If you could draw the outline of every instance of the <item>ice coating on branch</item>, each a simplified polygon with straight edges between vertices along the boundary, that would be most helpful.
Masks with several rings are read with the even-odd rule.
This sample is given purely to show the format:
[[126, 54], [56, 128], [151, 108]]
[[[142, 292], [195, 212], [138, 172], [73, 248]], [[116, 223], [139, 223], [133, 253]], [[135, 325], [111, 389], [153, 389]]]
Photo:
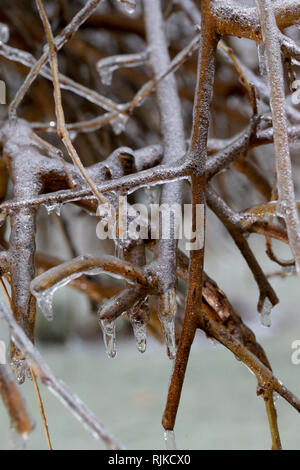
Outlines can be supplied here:
[[[31, 293], [35, 296], [38, 305], [46, 319], [49, 321], [53, 320], [53, 297], [55, 292], [60, 288], [65, 286], [74, 280], [84, 275], [97, 275], [107, 273], [100, 268], [93, 268], [88, 270], [76, 272], [66, 277], [50, 287], [46, 289], [42, 290], [38, 290], [37, 288], [44, 278], [48, 276], [48, 272], [46, 272], [34, 279], [31, 284]], [[60, 270], [60, 267], [56, 268]], [[52, 270], [56, 270], [53, 267]]]
[[175, 434], [173, 430], [165, 430], [164, 433], [164, 438], [166, 450], [175, 450], [177, 449], [176, 442]]
[[0, 23], [0, 43], [7, 43], [9, 39], [10, 35], [9, 27], [4, 23]]
[[261, 314], [261, 322], [262, 326], [266, 327], [270, 327], [271, 325], [271, 320], [270, 316], [273, 305], [268, 297], [266, 297], [263, 304]]
[[176, 297], [176, 290], [172, 288], [167, 291], [159, 296], [159, 300], [158, 315], [160, 321], [162, 325], [163, 330], [166, 344], [168, 357], [172, 360], [175, 359], [176, 354], [175, 331], [175, 317], [177, 308]]
[[122, 7], [125, 12], [129, 14], [133, 14], [135, 12], [136, 8], [136, 0], [118, 0]]
[[100, 75], [101, 80], [103, 84], [108, 86], [111, 85], [113, 72], [118, 69], [122, 67], [130, 68], [131, 67], [136, 67], [144, 64], [149, 58], [149, 53], [146, 49], [146, 51], [139, 53], [112, 56], [102, 59], [97, 62], [97, 70]]
[[107, 354], [110, 358], [114, 358], [116, 355], [116, 320], [114, 319], [108, 319], [104, 318], [106, 319], [100, 319], [100, 325], [102, 329], [104, 342], [105, 344]]

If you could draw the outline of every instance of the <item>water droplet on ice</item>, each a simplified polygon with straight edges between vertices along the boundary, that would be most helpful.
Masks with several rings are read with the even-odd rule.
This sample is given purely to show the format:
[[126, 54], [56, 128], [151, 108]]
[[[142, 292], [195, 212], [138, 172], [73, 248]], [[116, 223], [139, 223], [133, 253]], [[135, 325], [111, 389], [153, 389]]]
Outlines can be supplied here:
[[175, 434], [173, 430], [165, 430], [164, 433], [164, 438], [165, 442], [166, 450], [176, 450], [177, 448], [176, 443]]
[[114, 358], [116, 355], [116, 323], [115, 319], [112, 320], [108, 319], [101, 319], [100, 321], [100, 325], [102, 329], [104, 341], [107, 353], [110, 358]]

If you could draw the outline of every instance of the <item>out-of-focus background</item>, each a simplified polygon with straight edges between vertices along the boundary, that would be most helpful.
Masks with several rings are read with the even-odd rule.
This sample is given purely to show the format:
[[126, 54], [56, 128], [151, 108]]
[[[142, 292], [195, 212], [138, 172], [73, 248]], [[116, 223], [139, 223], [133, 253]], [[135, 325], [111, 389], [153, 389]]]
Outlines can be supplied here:
[[[161, 423], [172, 367], [163, 346], [149, 336], [146, 353], [141, 354], [137, 351], [130, 324], [123, 318], [118, 318], [117, 355], [113, 360], [107, 357], [96, 315], [97, 307], [82, 294], [66, 286], [56, 292], [54, 298], [54, 320], [48, 323], [39, 311], [37, 317], [37, 345], [58, 378], [64, 380], [86, 403], [115, 436], [129, 449], [163, 449], [165, 445]], [[271, 443], [263, 400], [256, 396], [256, 378], [222, 346], [216, 345], [199, 332], [193, 345], [176, 424], [176, 440], [179, 449], [270, 449]], [[296, 395], [300, 397], [300, 365], [291, 364], [292, 343], [300, 337], [300, 316], [299, 307], [300, 281], [270, 261], [266, 256], [264, 237], [252, 234], [248, 240], [256, 256], [279, 296], [280, 302], [272, 311], [270, 328], [262, 327], [257, 309], [258, 290], [248, 267], [224, 228], [212, 213], [208, 212], [205, 266], [206, 272], [217, 282], [265, 350], [275, 373]], [[128, 102], [134, 94], [152, 75], [149, 64], [136, 69], [124, 69], [115, 71], [111, 87], [104, 86], [96, 70], [97, 61], [112, 54], [134, 53], [144, 50], [147, 45], [139, 1], [136, 15], [128, 17], [117, 2], [105, 0], [93, 16], [59, 55], [60, 71], [77, 81], [121, 103]], [[75, 206], [67, 205], [62, 208], [60, 220], [55, 213], [49, 215], [43, 206], [38, 212], [37, 251], [66, 259], [78, 254], [106, 252], [114, 254], [114, 243], [99, 241], [96, 236], [97, 219]], [[74, 143], [84, 164], [88, 165], [105, 159], [113, 150], [122, 145], [138, 148], [160, 142], [159, 119], [154, 92], [132, 115], [124, 132], [116, 136], [109, 126], [90, 134], [72, 135]], [[231, 138], [247, 126], [251, 112], [247, 96], [230, 62], [223, 63], [218, 56], [210, 135], [219, 138]], [[40, 56], [45, 39], [34, 1], [23, 2], [3, 0], [1, 4], [0, 21], [10, 26], [10, 46], [31, 52], [36, 58]], [[93, 439], [45, 387], [40, 386], [54, 449], [98, 449], [104, 447]], [[241, 210], [265, 201], [241, 172], [233, 168], [214, 179], [214, 187], [234, 210]], [[196, 35], [194, 25], [180, 7], [180, 2], [163, 1], [166, 30], [172, 58]], [[49, 122], [55, 118], [51, 83], [39, 77], [20, 109], [20, 115], [30, 121]], [[190, 132], [196, 70], [195, 53], [181, 71], [176, 74], [187, 138]], [[283, 447], [287, 449], [300, 449], [300, 415], [280, 398], [276, 403]], [[29, 449], [47, 448], [32, 381], [26, 380], [22, 390], [36, 425], [25, 446]], [[45, 2], [54, 33], [58, 33], [82, 5], [83, 1], [63, 0], [59, 2]], [[90, 119], [99, 114], [99, 109], [82, 98], [64, 91], [63, 98], [67, 122]], [[29, 69], [0, 56], [0, 78], [6, 81], [8, 101], [12, 99]], [[255, 73], [259, 74], [257, 47], [252, 41], [225, 38], [236, 55]], [[251, 151], [248, 158], [272, 184], [274, 154], [272, 146], [265, 146]], [[20, 447], [13, 435], [4, 405], [0, 400], [0, 449]], [[299, 200], [299, 142], [295, 141], [292, 150], [294, 179]], [[275, 241], [274, 250], [281, 259], [291, 259], [290, 249]], [[4, 321], [0, 319], [0, 340], [8, 341], [8, 332]], [[287, 33], [299, 42], [300, 31], [291, 27]], [[57, 137], [43, 133], [43, 137], [60, 147]], [[6, 118], [7, 108], [0, 106], [1, 120]], [[71, 251], [65, 237], [66, 233], [72, 237]], [[10, 228], [6, 226], [4, 237], [8, 241]], [[6, 198], [12, 197], [9, 183]], [[140, 200], [144, 195], [130, 196]], [[1, 200], [5, 197], [1, 188]], [[186, 203], [190, 199], [186, 191]]]

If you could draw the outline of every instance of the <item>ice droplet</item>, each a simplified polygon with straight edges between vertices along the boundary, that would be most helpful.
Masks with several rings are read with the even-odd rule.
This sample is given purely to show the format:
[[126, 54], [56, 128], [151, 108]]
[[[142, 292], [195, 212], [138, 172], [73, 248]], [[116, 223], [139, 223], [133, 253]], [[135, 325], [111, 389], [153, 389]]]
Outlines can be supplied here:
[[129, 14], [133, 14], [135, 12], [136, 8], [136, 0], [119, 0], [119, 1], [123, 8], [125, 12]]
[[4, 23], [0, 23], [0, 42], [5, 43], [7, 43], [9, 39], [10, 35], [9, 27]]
[[268, 297], [266, 297], [263, 304], [261, 315], [261, 322], [262, 326], [266, 327], [270, 327], [271, 325], [271, 321], [270, 316], [273, 305]]
[[123, 113], [119, 113], [117, 117], [112, 121], [111, 120], [111, 125], [115, 134], [118, 135], [124, 131], [129, 118], [128, 115], [127, 115]]
[[175, 434], [173, 430], [165, 430], [164, 433], [164, 438], [165, 442], [166, 450], [175, 450], [177, 449], [176, 442]]
[[100, 319], [100, 325], [102, 329], [104, 341], [107, 353], [110, 358], [114, 358], [116, 355], [116, 323], [115, 319], [111, 320], [112, 319]]

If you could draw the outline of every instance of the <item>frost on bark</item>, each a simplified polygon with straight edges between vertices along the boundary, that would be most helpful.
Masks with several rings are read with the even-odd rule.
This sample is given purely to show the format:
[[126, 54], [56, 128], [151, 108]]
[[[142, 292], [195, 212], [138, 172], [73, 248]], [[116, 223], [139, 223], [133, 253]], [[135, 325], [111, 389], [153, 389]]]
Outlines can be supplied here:
[[[37, 0], [24, 3], [4, 0], [0, 15], [0, 43], [1, 73], [6, 81], [8, 106], [1, 105], [0, 135], [2, 154], [0, 162], [1, 232], [0, 272], [7, 302], [1, 300], [0, 309], [11, 333], [10, 362], [20, 384], [30, 375], [38, 377], [94, 436], [114, 450], [122, 447], [80, 399], [55, 377], [34, 344], [36, 306], [49, 321], [53, 318], [52, 303], [54, 291], [67, 285], [82, 292], [98, 306], [98, 318], [108, 355], [114, 358], [117, 350], [116, 323], [122, 314], [130, 321], [138, 350], [145, 353], [148, 333], [166, 344], [167, 353], [174, 365], [162, 421], [169, 447], [173, 447], [173, 432], [190, 351], [198, 328], [227, 348], [255, 374], [258, 382], [257, 392], [264, 400], [274, 449], [281, 449], [274, 398], [276, 392], [299, 412], [300, 402], [274, 375], [264, 351], [215, 281], [213, 272], [208, 274], [204, 271], [205, 244], [185, 255], [176, 239], [174, 217], [169, 238], [151, 239], [151, 228], [133, 204], [128, 206], [128, 218], [133, 221], [137, 215], [148, 236], [134, 240], [129, 233], [115, 238], [114, 256], [106, 252], [108, 245], [99, 243], [97, 252], [80, 253], [73, 239], [74, 219], [66, 221], [60, 213], [62, 205], [72, 207], [105, 220], [107, 203], [117, 211], [117, 234], [123, 222], [118, 204], [119, 196], [132, 195], [140, 188], [148, 205], [158, 203], [166, 205], [191, 203], [191, 226], [196, 229], [198, 204], [204, 207], [201, 231], [205, 233], [207, 211], [212, 211], [225, 227], [249, 267], [258, 288], [257, 307], [263, 326], [271, 326], [270, 309], [280, 301], [247, 240], [248, 233], [257, 233], [266, 239], [267, 255], [285, 274], [287, 269], [300, 275], [300, 227], [290, 146], [299, 148], [300, 112], [286, 91], [295, 81], [295, 68], [300, 62], [300, 8], [298, 0], [176, 0], [131, 0], [60, 2]], [[0, 392], [17, 432], [22, 436], [32, 431], [32, 425], [9, 366], [0, 371]], [[65, 260], [36, 250], [36, 234], [39, 229], [39, 213], [42, 206], [61, 218], [58, 225], [66, 243]], [[266, 175], [250, 151], [274, 143], [274, 173]], [[227, 175], [238, 172], [246, 178], [250, 206], [237, 199], [234, 188], [225, 185]], [[257, 44], [259, 67], [249, 65], [232, 37], [248, 39]], [[272, 245], [273, 239], [289, 244], [294, 259], [286, 261], [278, 259]], [[261, 205], [253, 203], [255, 191], [261, 195]], [[103, 274], [109, 275], [111, 282], [103, 281]]]

